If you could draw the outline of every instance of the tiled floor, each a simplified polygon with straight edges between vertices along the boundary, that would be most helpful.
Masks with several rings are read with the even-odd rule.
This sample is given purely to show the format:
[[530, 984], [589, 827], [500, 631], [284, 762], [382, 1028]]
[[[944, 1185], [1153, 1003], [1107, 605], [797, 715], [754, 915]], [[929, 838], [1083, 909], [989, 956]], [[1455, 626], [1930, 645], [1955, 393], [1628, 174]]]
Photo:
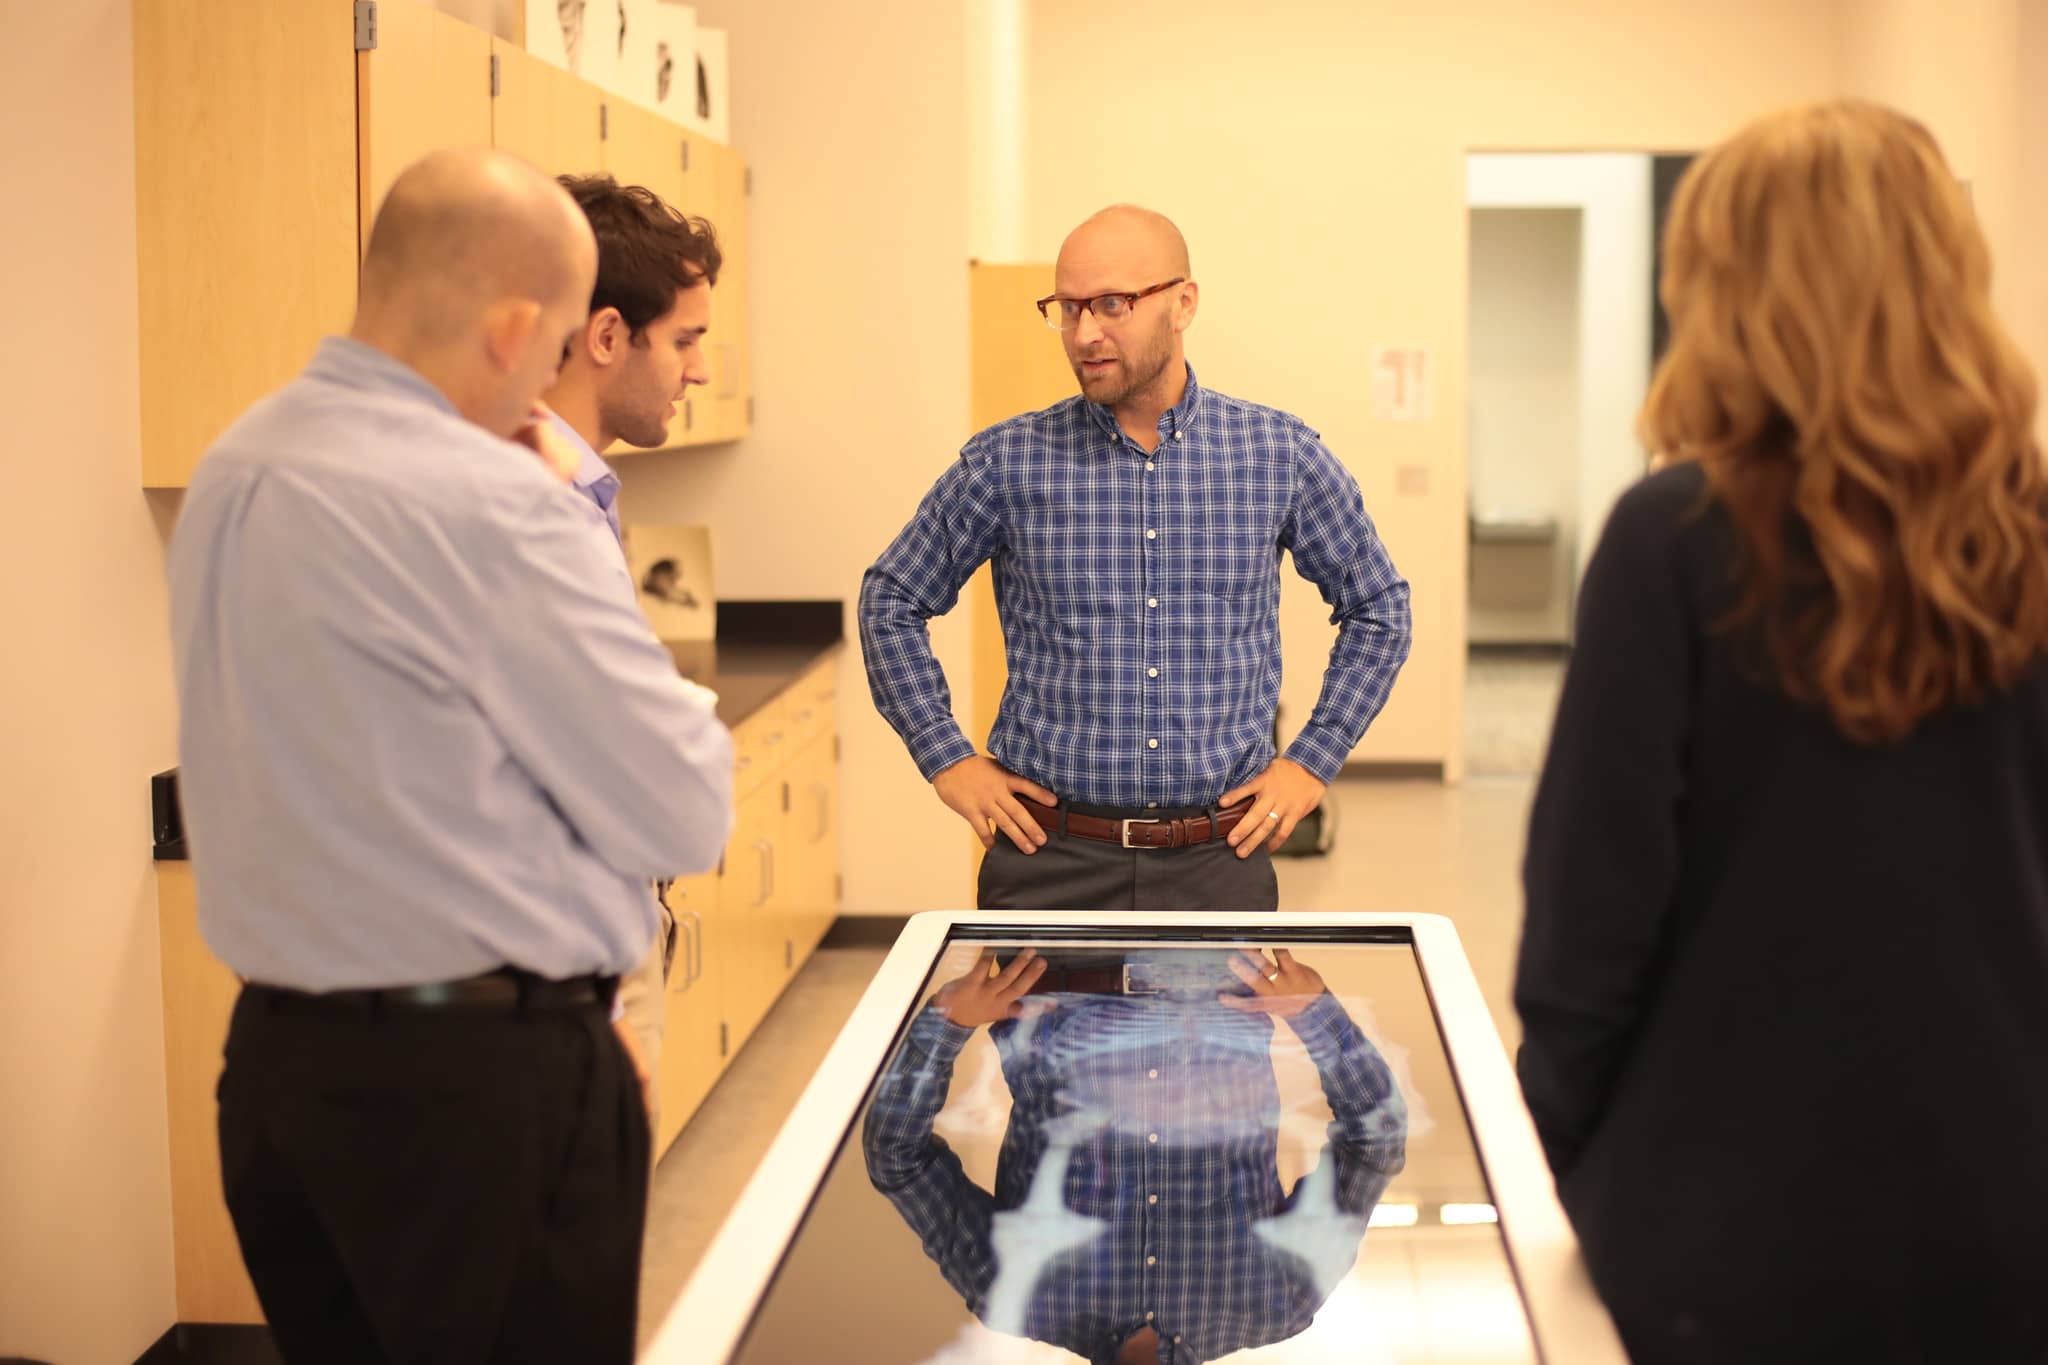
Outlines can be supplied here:
[[1468, 660], [1463, 723], [1466, 770], [1476, 776], [1532, 776], [1540, 771], [1565, 672], [1565, 658], [1560, 650], [1542, 649], [1473, 649]]
[[[1432, 781], [1340, 781], [1331, 791], [1339, 822], [1335, 846], [1327, 857], [1281, 861], [1281, 907], [1307, 911], [1413, 911], [1445, 915], [1455, 922], [1503, 1039], [1512, 1048], [1518, 1036], [1508, 998], [1520, 916], [1518, 875], [1532, 779], [1479, 777], [1454, 788]], [[795, 980], [662, 1162], [654, 1181], [643, 1281], [642, 1340], [663, 1317], [885, 955], [882, 949], [821, 949]]]

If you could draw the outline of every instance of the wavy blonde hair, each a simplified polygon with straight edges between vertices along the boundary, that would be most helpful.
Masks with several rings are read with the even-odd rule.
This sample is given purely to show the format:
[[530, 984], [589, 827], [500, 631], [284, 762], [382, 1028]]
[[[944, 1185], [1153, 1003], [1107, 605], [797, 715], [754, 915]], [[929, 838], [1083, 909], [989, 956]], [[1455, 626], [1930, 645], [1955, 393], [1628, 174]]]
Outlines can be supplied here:
[[1672, 459], [1696, 459], [1739, 533], [1741, 599], [1722, 626], [1759, 625], [1781, 684], [1796, 699], [1823, 704], [1842, 733], [1860, 743], [1900, 740], [1930, 715], [2013, 685], [2048, 646], [2048, 476], [2033, 434], [2036, 380], [1990, 308], [1990, 256], [1964, 192], [1924, 126], [1879, 105], [1842, 101], [1795, 109], [1759, 120], [1699, 160], [1680, 183], [1665, 235], [1662, 296], [1672, 336], [1639, 421], [1644, 444]]

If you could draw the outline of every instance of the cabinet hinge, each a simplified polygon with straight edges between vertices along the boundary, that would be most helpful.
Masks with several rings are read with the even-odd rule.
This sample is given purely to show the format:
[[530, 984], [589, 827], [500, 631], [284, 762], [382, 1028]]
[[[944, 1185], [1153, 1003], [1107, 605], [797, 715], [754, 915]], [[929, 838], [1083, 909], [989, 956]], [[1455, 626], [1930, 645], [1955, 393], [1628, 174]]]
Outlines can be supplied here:
[[835, 904], [843, 902], [844, 896], [844, 881], [843, 874], [835, 874]]
[[489, 74], [489, 93], [493, 98], [501, 96], [501, 66], [499, 53], [492, 53], [490, 57]]
[[728, 1054], [728, 1027], [725, 1021], [721, 1021], [719, 1027], [719, 1056], [724, 1059]]
[[837, 762], [841, 759], [841, 738], [835, 733], [833, 740], [832, 752], [834, 761]]
[[377, 31], [378, 19], [377, 0], [356, 0], [353, 6], [354, 40], [354, 51], [371, 51], [378, 47]]
[[751, 167], [747, 167], [744, 171], [744, 193], [750, 196], [753, 191], [753, 173]]
[[785, 971], [793, 970], [793, 942], [789, 940], [785, 940]]
[[754, 422], [755, 408], [755, 401], [752, 397], [748, 397], [746, 405], [746, 417], [747, 421], [750, 425]]
[[684, 402], [684, 410], [685, 432], [693, 431], [694, 421], [694, 405], [691, 399], [686, 398]]
[[782, 811], [787, 814], [791, 809], [791, 788], [789, 782], [783, 782], [782, 787]]
[[691, 144], [686, 137], [681, 142], [680, 158], [682, 170], [687, 173], [691, 168]]

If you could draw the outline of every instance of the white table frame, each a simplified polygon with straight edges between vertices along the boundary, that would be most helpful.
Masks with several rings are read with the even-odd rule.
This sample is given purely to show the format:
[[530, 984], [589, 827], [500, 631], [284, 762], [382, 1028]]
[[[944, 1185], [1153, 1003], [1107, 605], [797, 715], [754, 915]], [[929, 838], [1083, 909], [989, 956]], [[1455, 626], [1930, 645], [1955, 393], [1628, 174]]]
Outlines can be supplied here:
[[912, 917], [641, 1358], [645, 1365], [721, 1365], [732, 1358], [789, 1245], [903, 1027], [921, 1004], [925, 983], [956, 930], [984, 936], [1075, 928], [1092, 936], [1129, 930], [1135, 939], [1173, 930], [1244, 930], [1247, 935], [1388, 928], [1412, 933], [1416, 956], [1500, 1219], [1500, 1228], [1540, 1353], [1550, 1365], [1626, 1365], [1626, 1356], [1587, 1275], [1510, 1064], [1452, 923], [1440, 916], [1320, 913], [1244, 915], [934, 912]]

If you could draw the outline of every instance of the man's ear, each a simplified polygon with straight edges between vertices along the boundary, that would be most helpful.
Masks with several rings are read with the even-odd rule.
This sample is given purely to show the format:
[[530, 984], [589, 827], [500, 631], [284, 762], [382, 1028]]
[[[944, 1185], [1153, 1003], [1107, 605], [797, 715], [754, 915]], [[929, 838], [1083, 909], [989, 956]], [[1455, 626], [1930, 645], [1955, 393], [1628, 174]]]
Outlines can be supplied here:
[[507, 298], [491, 306], [484, 316], [484, 333], [487, 353], [493, 365], [502, 373], [510, 373], [518, 369], [535, 332], [542, 309], [536, 300]]
[[1195, 320], [1199, 305], [1199, 285], [1191, 280], [1178, 287], [1173, 317], [1174, 331], [1185, 332]]
[[618, 308], [608, 306], [592, 312], [582, 332], [583, 350], [592, 363], [600, 367], [605, 367], [617, 362], [630, 342], [629, 330]]

